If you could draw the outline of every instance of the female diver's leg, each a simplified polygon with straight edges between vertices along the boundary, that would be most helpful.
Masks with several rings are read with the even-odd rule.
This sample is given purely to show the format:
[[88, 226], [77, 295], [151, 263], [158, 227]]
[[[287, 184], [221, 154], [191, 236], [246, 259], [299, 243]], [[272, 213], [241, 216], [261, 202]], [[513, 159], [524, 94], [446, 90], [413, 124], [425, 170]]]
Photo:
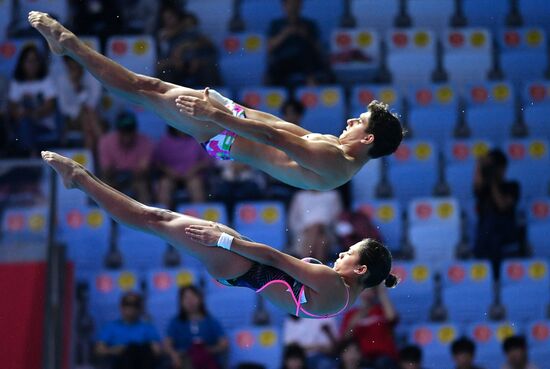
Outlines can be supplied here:
[[[79, 164], [70, 159], [52, 152], [44, 151], [42, 157], [63, 179], [66, 188], [78, 188], [84, 192], [93, 199], [118, 222], [125, 225], [139, 230], [157, 235], [173, 245], [178, 246], [201, 261], [214, 278], [230, 279], [246, 273], [252, 265], [251, 261], [239, 255], [217, 247], [208, 247], [190, 240], [185, 234], [185, 228], [191, 224], [204, 224], [209, 222], [201, 219], [164, 210], [144, 205], [114, 189], [101, 181]], [[240, 237], [238, 233], [226, 226], [221, 225], [225, 232]]]

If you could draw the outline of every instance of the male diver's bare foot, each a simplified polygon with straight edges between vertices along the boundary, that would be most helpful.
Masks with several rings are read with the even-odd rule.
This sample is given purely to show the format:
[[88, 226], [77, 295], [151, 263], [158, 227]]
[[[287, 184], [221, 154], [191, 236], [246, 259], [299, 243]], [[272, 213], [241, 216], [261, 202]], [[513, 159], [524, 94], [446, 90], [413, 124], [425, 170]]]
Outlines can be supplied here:
[[63, 41], [74, 35], [58, 22], [45, 13], [36, 11], [31, 11], [28, 16], [28, 20], [31, 26], [38, 30], [47, 41], [52, 52], [56, 54], [61, 55], [65, 53], [65, 49], [62, 45]]
[[63, 182], [66, 188], [75, 188], [76, 186], [74, 180], [76, 175], [80, 173], [84, 173], [84, 168], [79, 164], [73, 160], [53, 152], [47, 151], [42, 151], [41, 155], [44, 161], [54, 169], [63, 180]]

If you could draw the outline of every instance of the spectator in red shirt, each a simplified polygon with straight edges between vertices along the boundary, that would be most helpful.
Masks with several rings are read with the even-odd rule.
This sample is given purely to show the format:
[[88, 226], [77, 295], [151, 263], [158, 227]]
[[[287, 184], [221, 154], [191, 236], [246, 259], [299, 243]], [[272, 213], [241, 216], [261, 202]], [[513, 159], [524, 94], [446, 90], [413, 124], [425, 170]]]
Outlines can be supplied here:
[[361, 296], [361, 306], [350, 310], [345, 314], [340, 331], [342, 339], [354, 339], [357, 343], [364, 358], [368, 366], [378, 369], [387, 369], [396, 367], [398, 356], [398, 350], [394, 338], [393, 329], [398, 320], [395, 309], [388, 296], [383, 285], [378, 287], [365, 290]]
[[160, 139], [155, 148], [154, 155], [154, 159], [155, 163], [161, 172], [161, 176], [159, 186], [159, 202], [163, 204], [168, 208], [174, 209], [173, 192], [179, 186], [184, 185], [189, 195], [191, 202], [206, 202], [205, 185], [202, 173], [210, 164], [210, 160], [207, 154], [196, 142], [193, 138], [170, 126], [169, 127], [166, 135]]
[[100, 139], [99, 146], [99, 153], [100, 165], [102, 176], [107, 183], [124, 192], [129, 191], [133, 193], [138, 198], [140, 202], [149, 203], [150, 199], [148, 185], [149, 170], [153, 151], [153, 145], [151, 141], [148, 137], [137, 132], [137, 122], [135, 116], [128, 112], [123, 112], [117, 117], [115, 125], [117, 130], [106, 134]]

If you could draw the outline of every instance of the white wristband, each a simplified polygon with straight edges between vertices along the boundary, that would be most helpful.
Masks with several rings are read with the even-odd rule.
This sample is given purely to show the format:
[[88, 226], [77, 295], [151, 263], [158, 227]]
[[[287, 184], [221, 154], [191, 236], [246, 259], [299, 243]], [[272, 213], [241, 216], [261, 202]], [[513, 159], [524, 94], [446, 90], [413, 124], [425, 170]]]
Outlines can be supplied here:
[[223, 248], [227, 250], [229, 250], [231, 249], [231, 245], [234, 238], [234, 237], [226, 233], [222, 233], [219, 238], [217, 242], [217, 246]]

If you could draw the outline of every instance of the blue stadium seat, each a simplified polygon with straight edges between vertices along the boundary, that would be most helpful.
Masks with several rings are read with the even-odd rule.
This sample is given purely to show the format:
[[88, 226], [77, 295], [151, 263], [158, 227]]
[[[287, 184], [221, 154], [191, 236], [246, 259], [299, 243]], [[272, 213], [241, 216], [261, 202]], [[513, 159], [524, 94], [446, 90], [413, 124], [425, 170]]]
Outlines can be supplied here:
[[443, 55], [443, 63], [444, 69], [448, 72], [449, 82], [459, 86], [463, 86], [469, 83], [477, 83], [486, 81], [488, 78], [488, 74], [492, 66], [492, 43], [491, 36], [488, 30], [483, 28], [467, 28], [465, 29], [456, 29], [448, 30], [443, 33], [442, 41], [444, 54]]
[[136, 73], [147, 75], [156, 75], [156, 64], [157, 60], [155, 39], [152, 36], [144, 35], [138, 36], [112, 36], [108, 38], [106, 48], [106, 56]]
[[167, 249], [168, 245], [164, 240], [155, 235], [131, 228], [124, 225], [118, 224], [118, 248], [122, 256], [122, 262], [125, 267], [142, 271], [154, 268], [158, 268], [162, 266], [165, 253]]
[[[281, 2], [277, 1], [249, 0], [243, 0], [241, 7], [241, 14], [245, 23], [246, 31], [251, 32], [256, 32], [267, 35], [271, 22], [276, 19], [284, 17], [284, 14]], [[302, 16], [308, 19], [315, 21], [320, 33], [321, 40], [326, 42], [329, 38], [330, 32], [333, 28], [337, 27], [343, 11], [343, 5], [341, 1], [335, 0], [324, 1], [323, 6], [319, 6], [317, 0], [304, 0], [303, 5]]]
[[76, 206], [72, 207], [67, 207], [60, 212], [58, 221], [59, 233], [60, 239], [67, 245], [67, 257], [75, 263], [77, 278], [84, 273], [102, 269], [108, 251], [112, 220], [109, 217], [104, 211], [97, 207], [81, 206]]
[[101, 271], [89, 276], [88, 280], [89, 292], [89, 310], [94, 320], [94, 325], [97, 333], [100, 328], [106, 323], [120, 318], [120, 300], [124, 293], [131, 291], [140, 292], [140, 277], [135, 271], [127, 270], [119, 271]]
[[488, 369], [500, 369], [504, 362], [504, 358], [502, 354], [502, 342], [510, 336], [520, 334], [521, 330], [518, 324], [511, 322], [488, 322], [484, 321], [470, 324], [466, 327], [466, 335], [473, 340], [476, 346], [475, 363], [481, 367]]
[[466, 201], [472, 198], [473, 194], [473, 179], [477, 159], [481, 156], [486, 154], [490, 149], [492, 145], [488, 141], [475, 139], [469, 140], [453, 140], [446, 145], [444, 149], [445, 161], [445, 179], [450, 188], [452, 196], [461, 201]]
[[454, 130], [459, 118], [458, 109], [458, 99], [457, 94], [451, 85], [443, 84], [441, 85], [431, 85], [410, 89], [408, 92], [408, 97], [409, 107], [407, 116], [408, 124], [415, 139], [424, 139], [442, 143], [442, 144], [452, 138]]
[[510, 3], [507, 1], [479, 0], [463, 0], [463, 10], [469, 26], [480, 26], [487, 27], [494, 31], [504, 27], [506, 18], [510, 8]]
[[149, 271], [146, 276], [146, 280], [147, 300], [146, 298], [147, 313], [152, 316], [152, 321], [155, 326], [162, 335], [166, 334], [168, 322], [177, 314], [179, 307], [179, 303], [178, 299], [179, 293], [179, 288], [191, 285], [199, 286], [201, 278], [200, 272], [190, 269], [158, 269]]
[[539, 28], [524, 28], [520, 29], [507, 29], [499, 33], [497, 40], [500, 48], [500, 64], [506, 78], [516, 84], [529, 80], [544, 78], [544, 74], [548, 64], [548, 58], [545, 33], [543, 29]]
[[526, 139], [522, 140], [512, 140], [505, 143], [504, 150], [506, 152], [509, 162], [507, 173], [508, 178], [518, 181], [520, 184], [521, 195], [522, 199], [528, 200], [546, 195], [550, 179], [550, 173], [548, 169], [550, 165], [549, 142], [537, 139]]
[[550, 361], [550, 350], [548, 349], [550, 346], [550, 321], [546, 320], [539, 320], [528, 324], [526, 337], [527, 336], [529, 351], [529, 357], [532, 362], [540, 368], [544, 368]]
[[528, 208], [527, 240], [532, 248], [533, 255], [538, 258], [550, 258], [550, 239], [548, 236], [550, 233], [550, 198], [541, 198], [532, 201]]
[[430, 309], [435, 301], [434, 297], [435, 293], [433, 275], [434, 271], [429, 265], [415, 262], [394, 262], [392, 268], [392, 272], [400, 278], [400, 283], [399, 288], [389, 290], [390, 297], [399, 314], [401, 322], [406, 325], [427, 322], [430, 316]]
[[375, 78], [379, 70], [381, 53], [380, 46], [380, 38], [378, 33], [372, 29], [363, 28], [361, 29], [333, 29], [330, 40], [330, 57], [333, 71], [334, 71], [338, 80], [342, 83], [349, 81], [353, 83], [360, 81], [367, 81]]
[[0, 37], [0, 74], [4, 76], [9, 79], [11, 79], [16, 66], [17, 61], [19, 57], [21, 51], [26, 45], [31, 44], [37, 46], [41, 52], [46, 52], [46, 50], [43, 46], [43, 44], [40, 40], [36, 38], [14, 39], [4, 40], [3, 37]]
[[508, 260], [504, 262], [501, 267], [501, 300], [506, 310], [507, 318], [511, 320], [524, 322], [539, 319], [546, 317], [547, 309], [550, 302], [550, 297], [548, 293], [550, 289], [550, 280], [548, 272], [548, 262], [541, 259], [523, 260]]
[[197, 15], [200, 20], [200, 31], [215, 43], [220, 42], [226, 36], [230, 20], [233, 13], [233, 3], [228, 1], [208, 0], [194, 0], [185, 2], [186, 10], [187, 10]]
[[48, 232], [48, 208], [45, 206], [37, 206], [35, 207], [25, 207], [7, 208], [2, 215], [2, 224], [0, 241], [3, 246], [15, 247], [33, 243], [45, 244]]
[[302, 126], [309, 131], [325, 134], [340, 135], [345, 126], [345, 96], [342, 88], [337, 86], [325, 86], [323, 87], [302, 87], [297, 89], [296, 96], [304, 105], [306, 109], [302, 122]]
[[223, 285], [216, 281], [211, 276], [206, 276], [205, 301], [209, 309], [210, 313], [218, 319], [224, 328], [231, 329], [252, 324], [253, 318], [253, 314], [257, 306], [257, 295], [253, 290], [243, 287], [232, 287]]
[[386, 43], [388, 51], [387, 62], [388, 68], [392, 75], [392, 82], [398, 86], [409, 87], [428, 84], [431, 82], [433, 72], [436, 66], [436, 40], [433, 32], [426, 29], [395, 29], [386, 33]]
[[455, 9], [455, 5], [453, 0], [408, 0], [408, 12], [412, 19], [412, 24], [416, 27], [426, 27], [432, 29], [436, 32], [439, 33], [450, 26], [450, 21]]
[[458, 327], [453, 324], [437, 324], [421, 324], [415, 325], [411, 328], [409, 336], [409, 342], [419, 346], [422, 351], [422, 364], [429, 368], [446, 369], [454, 368], [450, 350], [450, 344], [461, 335]]
[[[247, 107], [254, 109], [263, 111], [278, 116], [282, 116], [281, 108], [283, 104], [288, 98], [288, 92], [286, 89], [279, 87], [246, 87], [241, 89], [238, 95], [238, 101]], [[295, 124], [299, 122], [291, 122]]]
[[388, 175], [395, 197], [404, 204], [413, 198], [431, 195], [437, 180], [437, 151], [434, 144], [430, 141], [418, 140], [409, 140], [401, 143], [394, 155], [390, 156], [388, 160], [389, 162]]
[[532, 137], [550, 137], [550, 82], [543, 80], [526, 83], [524, 86], [522, 96], [524, 120], [527, 126], [529, 135]]
[[[7, 29], [10, 24], [13, 7], [12, 1], [4, 1], [0, 2], [0, 14], [4, 14], [7, 16], [0, 17], [0, 40], [3, 40], [5, 35], [7, 31]], [[3, 54], [2, 50], [1, 52], [0, 50], [0, 54]]]
[[550, 18], [550, 3], [545, 0], [523, 0], [519, 2], [519, 10], [521, 14], [524, 24], [527, 25], [539, 26], [544, 27], [547, 32], [550, 32], [550, 25], [548, 21]]
[[511, 85], [506, 82], [492, 82], [471, 85], [466, 90], [465, 98], [467, 103], [465, 119], [470, 129], [471, 137], [487, 139], [497, 144], [501, 143], [511, 135], [511, 130], [516, 117], [515, 113], [516, 111], [515, 107], [514, 92]]
[[351, 197], [355, 204], [370, 201], [376, 197], [376, 188], [380, 180], [382, 165], [384, 164], [384, 160], [371, 160], [368, 164], [363, 166], [351, 179]]
[[409, 203], [407, 215], [409, 220], [409, 225], [407, 231], [409, 241], [414, 248], [415, 260], [428, 263], [433, 267], [438, 269], [450, 262], [454, 260], [455, 250], [461, 238], [460, 208], [458, 202], [452, 198], [418, 198]]
[[286, 213], [283, 203], [271, 201], [257, 201], [255, 202], [242, 202], [237, 204], [234, 211], [233, 221], [235, 230], [245, 236], [251, 239], [255, 242], [264, 243], [281, 251], [286, 245], [287, 238]]
[[377, 100], [388, 104], [391, 112], [400, 115], [403, 111], [403, 97], [400, 90], [395, 88], [391, 85], [354, 85], [351, 91], [349, 107], [350, 107], [350, 116], [357, 117], [362, 113], [366, 112], [368, 104], [373, 100]]
[[219, 62], [220, 70], [224, 84], [230, 88], [237, 89], [250, 85], [255, 86], [261, 85], [263, 81], [265, 64], [266, 64], [266, 51], [267, 41], [263, 35], [258, 33], [244, 33], [242, 34], [231, 34], [227, 36], [222, 41], [219, 49], [221, 54]]
[[262, 365], [267, 369], [278, 369], [282, 360], [283, 341], [281, 329], [275, 326], [258, 327], [247, 326], [234, 329], [229, 332], [230, 347], [229, 364], [231, 368], [236, 368], [239, 363], [256, 363]]
[[355, 18], [357, 27], [371, 27], [380, 32], [385, 32], [394, 26], [394, 22], [399, 10], [399, 0], [354, 0], [351, 2], [352, 12]]
[[245, 0], [241, 2], [241, 16], [245, 23], [246, 32], [256, 32], [267, 36], [270, 25], [273, 20], [284, 17], [283, 9], [280, 2], [272, 1], [267, 2], [262, 0]]
[[493, 289], [491, 268], [489, 262], [454, 262], [446, 267], [442, 274], [442, 289], [443, 300], [448, 313], [448, 319], [456, 323], [474, 322], [487, 320], [490, 306], [493, 301]]
[[206, 220], [216, 222], [223, 224], [229, 224], [227, 210], [225, 204], [212, 202], [213, 203], [203, 203], [185, 204], [178, 206], [177, 211], [180, 213]]
[[403, 225], [402, 210], [399, 202], [395, 200], [381, 200], [377, 201], [372, 201], [357, 203], [355, 203], [355, 208], [369, 216], [369, 217], [381, 234], [383, 238], [383, 242], [393, 251], [399, 251], [402, 245], [403, 229]]

